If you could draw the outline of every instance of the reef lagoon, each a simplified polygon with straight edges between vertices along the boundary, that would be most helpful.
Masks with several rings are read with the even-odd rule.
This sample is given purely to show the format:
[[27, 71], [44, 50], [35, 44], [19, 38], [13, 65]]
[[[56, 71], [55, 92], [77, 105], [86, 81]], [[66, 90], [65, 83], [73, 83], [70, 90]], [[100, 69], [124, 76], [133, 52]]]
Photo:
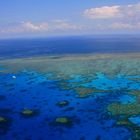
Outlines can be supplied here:
[[9, 58], [8, 57], [0, 59], [0, 140], [77, 140], [140, 140], [140, 52], [126, 53], [96, 53], [60, 55], [56, 54], [43, 56], [32, 56], [34, 55], [18, 58], [15, 57]]

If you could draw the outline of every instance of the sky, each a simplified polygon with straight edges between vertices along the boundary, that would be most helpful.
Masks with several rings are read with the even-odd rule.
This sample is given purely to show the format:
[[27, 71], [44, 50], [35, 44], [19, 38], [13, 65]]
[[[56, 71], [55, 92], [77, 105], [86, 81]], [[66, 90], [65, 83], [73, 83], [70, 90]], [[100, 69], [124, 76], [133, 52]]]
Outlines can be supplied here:
[[0, 38], [26, 37], [38, 37], [57, 36], [82, 35], [103, 34], [140, 34], [140, 0], [0, 0]]

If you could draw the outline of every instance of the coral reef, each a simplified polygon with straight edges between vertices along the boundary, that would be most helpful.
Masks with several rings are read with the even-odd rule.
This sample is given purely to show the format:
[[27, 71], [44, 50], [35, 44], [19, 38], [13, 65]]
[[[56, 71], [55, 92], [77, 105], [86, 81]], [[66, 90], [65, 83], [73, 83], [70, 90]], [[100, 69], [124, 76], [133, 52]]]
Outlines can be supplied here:
[[65, 101], [61, 101], [55, 104], [58, 106], [61, 107], [68, 106], [69, 105], [69, 101], [63, 100]]
[[73, 87], [69, 85], [66, 81], [61, 81], [58, 83], [58, 87], [62, 90], [72, 90], [73, 88]]
[[10, 127], [11, 126], [12, 120], [6, 117], [0, 116], [0, 135], [3, 135], [7, 133]]
[[68, 117], [64, 116], [62, 117], [58, 117], [54, 120], [54, 124], [57, 125], [61, 125], [69, 127], [72, 126], [72, 120]]
[[124, 126], [130, 130], [133, 135], [132, 136], [132, 140], [139, 140], [140, 136], [140, 130], [139, 126], [138, 126], [130, 121], [129, 120], [128, 118], [123, 118], [125, 119], [118, 120], [116, 123], [117, 126]]
[[102, 90], [94, 88], [87, 87], [79, 86], [80, 87], [75, 87], [74, 91], [75, 89], [75, 91], [79, 96], [79, 97], [83, 98], [81, 97], [87, 97], [91, 95], [91, 94], [95, 95], [93, 94], [99, 93], [103, 93], [107, 92], [105, 93], [111, 92], [113, 91], [106, 90]]
[[66, 79], [70, 77], [72, 75], [77, 75], [75, 74], [82, 75], [93, 75], [100, 71], [110, 76], [111, 77], [118, 74], [119, 73], [125, 75], [140, 75], [140, 69], [139, 71], [140, 63], [140, 57], [139, 53], [133, 53], [129, 54], [130, 53], [123, 55], [124, 54], [120, 54], [114, 55], [116, 54], [100, 54], [94, 55], [96, 54], [87, 55], [71, 56], [63, 57], [56, 59], [52, 59], [49, 57], [37, 57], [33, 59], [27, 58], [18, 59], [6, 60], [1, 60], [0, 63], [7, 71], [4, 73], [16, 73], [24, 69], [28, 69], [26, 70], [32, 69], [39, 72], [46, 73], [55, 73], [59, 79]]
[[90, 95], [92, 93], [94, 93], [94, 89], [90, 88], [83, 87], [81, 86], [82, 87], [77, 87], [74, 89], [77, 94], [79, 94], [79, 97], [84, 97]]
[[123, 104], [117, 103], [113, 103], [109, 105], [107, 109], [108, 109], [109, 113], [110, 111], [112, 115], [124, 115], [129, 116], [136, 115], [140, 114], [140, 104], [135, 104], [137, 103], [133, 104]]
[[31, 117], [35, 116], [39, 113], [38, 110], [25, 109], [21, 112], [21, 115], [24, 117]]
[[136, 96], [140, 96], [140, 90], [132, 90], [134, 91], [130, 91], [129, 94]]
[[7, 121], [7, 119], [3, 117], [0, 117], [0, 123], [8, 122]]

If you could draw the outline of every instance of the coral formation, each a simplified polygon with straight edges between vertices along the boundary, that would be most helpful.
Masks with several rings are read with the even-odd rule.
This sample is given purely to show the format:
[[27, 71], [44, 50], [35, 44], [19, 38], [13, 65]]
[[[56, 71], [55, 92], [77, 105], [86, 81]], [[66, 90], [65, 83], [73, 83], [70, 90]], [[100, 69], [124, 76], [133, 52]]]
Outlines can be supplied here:
[[67, 124], [69, 122], [68, 118], [64, 117], [60, 117], [62, 118], [56, 118], [55, 122], [56, 120], [56, 124], [57, 123]]
[[136, 96], [140, 96], [140, 90], [132, 90], [134, 91], [130, 91], [129, 94]]
[[125, 119], [118, 120], [116, 123], [116, 125], [120, 126], [124, 126], [130, 130], [133, 135], [132, 134], [132, 139], [137, 140], [139, 140], [140, 136], [140, 130], [139, 126], [138, 126], [130, 121], [128, 118], [123, 118]]
[[112, 115], [126, 115], [127, 116], [136, 115], [140, 114], [140, 104], [135, 103], [133, 104], [123, 104], [117, 103], [113, 103], [109, 105], [107, 109], [108, 109], [109, 113], [110, 111]]
[[69, 102], [65, 100], [63, 101], [59, 101], [61, 102], [56, 103], [57, 106], [62, 107], [69, 105]]
[[62, 117], [58, 117], [54, 120], [54, 124], [57, 125], [63, 125], [68, 127], [72, 126], [72, 120], [68, 117], [64, 116]]
[[38, 113], [38, 111], [37, 110], [25, 109], [21, 112], [21, 115], [24, 117], [32, 117], [37, 115]]
[[1, 116], [0, 117], [0, 135], [3, 135], [7, 133], [10, 127], [12, 122], [11, 119]]
[[110, 89], [110, 91], [108, 90], [102, 90], [94, 88], [86, 87], [80, 86], [78, 87], [77, 87], [74, 89], [75, 91], [79, 96], [79, 97], [83, 98], [81, 97], [87, 97], [92, 94], [94, 95], [96, 93], [103, 93], [107, 92], [105, 93], [112, 92]]
[[7, 119], [3, 117], [0, 117], [0, 123], [8, 122], [7, 121]]

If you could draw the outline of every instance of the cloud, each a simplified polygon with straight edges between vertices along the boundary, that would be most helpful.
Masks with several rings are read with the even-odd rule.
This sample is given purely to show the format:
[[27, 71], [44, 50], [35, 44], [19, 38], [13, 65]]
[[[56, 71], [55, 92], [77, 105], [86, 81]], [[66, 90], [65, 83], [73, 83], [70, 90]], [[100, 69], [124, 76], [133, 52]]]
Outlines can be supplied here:
[[35, 24], [29, 21], [25, 22], [23, 22], [15, 23], [13, 26], [13, 24], [5, 26], [6, 27], [0, 28], [0, 32], [3, 33], [15, 33], [30, 32], [35, 32], [48, 31], [49, 29], [48, 23], [45, 23]]
[[118, 17], [122, 16], [120, 12], [120, 6], [110, 6], [112, 7], [106, 6], [102, 6], [104, 7], [96, 8], [86, 9], [84, 12], [84, 16], [91, 19], [105, 19]]
[[140, 22], [135, 24], [123, 23], [114, 23], [109, 26], [107, 26], [111, 29], [121, 29], [134, 30], [139, 30], [140, 28]]
[[49, 30], [49, 26], [48, 23], [47, 23], [33, 24], [33, 23], [29, 21], [27, 22], [22, 22], [21, 24], [21, 28], [22, 26], [23, 30], [28, 31], [34, 31], [32, 32], [37, 31], [48, 31]]
[[136, 27], [137, 26], [133, 25], [127, 23], [114, 23], [110, 25], [109, 28], [114, 29], [135, 29]]
[[54, 21], [39, 23], [34, 23], [30, 21], [22, 22], [17, 23], [13, 25], [12, 23], [10, 26], [8, 25], [4, 27], [0, 28], [0, 33], [43, 33], [47, 32], [48, 33], [56, 31], [59, 31], [61, 33], [60, 31], [78, 30], [82, 28], [82, 26], [71, 23], [69, 21], [65, 20], [52, 20]]
[[136, 32], [140, 31], [140, 22], [138, 23], [133, 24], [127, 23], [118, 22], [114, 22], [109, 24], [104, 24], [100, 23], [102, 24], [97, 24], [96, 26], [92, 26], [90, 29], [94, 31], [100, 31], [98, 32], [103, 31], [109, 31], [107, 32], [114, 31], [135, 31], [133, 32], [137, 31]]
[[52, 30], [79, 30], [83, 28], [83, 26], [75, 24], [72, 23], [66, 20], [54, 20], [52, 26], [51, 25]]
[[96, 23], [94, 24], [93, 22], [94, 27], [91, 29], [106, 30], [114, 30], [131, 31], [135, 31], [140, 30], [140, 3], [135, 3], [137, 4], [121, 5], [107, 6], [92, 8], [86, 9], [83, 13], [85, 17], [94, 21]]
[[128, 5], [120, 6], [122, 5], [106, 6], [94, 8], [86, 9], [83, 14], [84, 16], [90, 19], [116, 19], [114, 18], [119, 19], [117, 18], [123, 19], [123, 18], [131, 20], [133, 19], [135, 20], [139, 20], [140, 18], [140, 3], [135, 4]]

